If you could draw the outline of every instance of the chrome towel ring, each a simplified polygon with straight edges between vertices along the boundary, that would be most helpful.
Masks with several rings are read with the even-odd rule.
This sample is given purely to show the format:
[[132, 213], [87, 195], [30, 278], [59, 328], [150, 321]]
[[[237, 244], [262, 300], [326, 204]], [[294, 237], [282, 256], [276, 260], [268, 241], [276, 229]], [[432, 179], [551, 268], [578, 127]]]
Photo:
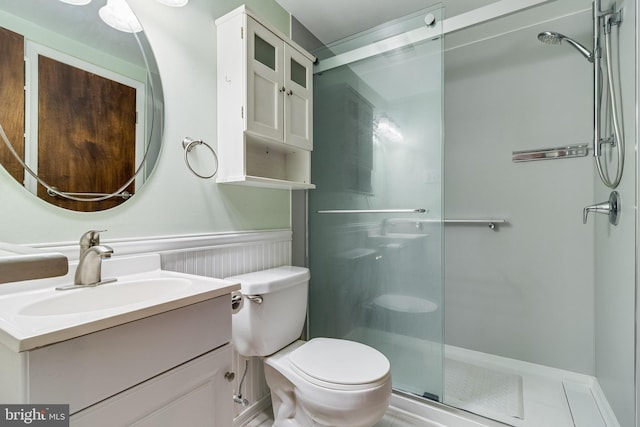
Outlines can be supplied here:
[[[217, 155], [214, 149], [208, 144], [202, 140], [195, 140], [189, 137], [185, 137], [182, 142], [182, 145], [185, 151], [184, 157], [185, 163], [191, 172], [198, 177], [204, 179], [208, 179], [213, 177], [217, 172], [219, 163]], [[204, 145], [210, 150], [213, 155], [215, 163], [215, 167], [213, 172], [209, 175], [202, 175], [194, 170], [189, 162], [188, 155], [194, 148], [199, 145]]]

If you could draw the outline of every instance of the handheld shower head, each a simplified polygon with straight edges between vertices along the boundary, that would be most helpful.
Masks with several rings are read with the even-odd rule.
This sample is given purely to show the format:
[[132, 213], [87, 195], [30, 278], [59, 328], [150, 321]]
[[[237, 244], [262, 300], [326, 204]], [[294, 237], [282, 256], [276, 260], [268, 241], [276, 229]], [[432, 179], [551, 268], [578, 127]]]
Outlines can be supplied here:
[[538, 34], [538, 39], [542, 42], [548, 44], [553, 44], [558, 45], [565, 41], [568, 43], [581, 53], [589, 62], [593, 62], [594, 60], [592, 51], [586, 48], [585, 46], [574, 40], [557, 32], [546, 31]]
[[562, 38], [564, 38], [565, 37], [561, 34], [554, 32], [549, 31], [545, 31], [538, 34], [538, 40], [546, 44], [561, 44]]

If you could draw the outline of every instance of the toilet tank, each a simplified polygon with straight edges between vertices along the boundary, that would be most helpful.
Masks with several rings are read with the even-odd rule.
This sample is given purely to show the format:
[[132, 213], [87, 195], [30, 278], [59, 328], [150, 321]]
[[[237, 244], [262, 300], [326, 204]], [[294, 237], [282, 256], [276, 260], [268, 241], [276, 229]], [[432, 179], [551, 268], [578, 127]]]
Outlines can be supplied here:
[[308, 294], [309, 270], [305, 268], [292, 266], [284, 266], [241, 275], [227, 277], [225, 280], [240, 283], [244, 301], [240, 309], [232, 315], [232, 342], [237, 352], [244, 356], [266, 356], [276, 352], [299, 338], [302, 332], [306, 315]]

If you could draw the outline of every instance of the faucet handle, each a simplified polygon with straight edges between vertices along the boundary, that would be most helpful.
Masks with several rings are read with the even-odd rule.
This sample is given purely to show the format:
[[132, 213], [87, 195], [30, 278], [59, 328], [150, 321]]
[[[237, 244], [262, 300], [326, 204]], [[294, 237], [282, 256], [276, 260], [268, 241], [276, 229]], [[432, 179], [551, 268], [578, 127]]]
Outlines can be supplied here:
[[108, 230], [89, 230], [82, 235], [80, 239], [80, 245], [86, 247], [94, 246], [100, 244], [100, 233]]
[[608, 201], [585, 207], [583, 210], [583, 224], [586, 224], [589, 212], [593, 212], [605, 214], [609, 216], [609, 222], [613, 225], [617, 225], [619, 221], [620, 209], [620, 199], [618, 191], [611, 191]]

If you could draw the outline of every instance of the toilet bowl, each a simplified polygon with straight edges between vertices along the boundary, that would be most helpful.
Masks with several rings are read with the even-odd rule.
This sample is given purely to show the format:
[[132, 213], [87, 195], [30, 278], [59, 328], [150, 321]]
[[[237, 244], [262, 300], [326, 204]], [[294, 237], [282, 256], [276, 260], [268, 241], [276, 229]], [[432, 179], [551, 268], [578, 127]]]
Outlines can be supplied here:
[[352, 341], [330, 338], [315, 338], [307, 342], [299, 340], [306, 313], [309, 273], [305, 268], [287, 266], [225, 278], [240, 283], [244, 301], [243, 307], [232, 315], [232, 344], [242, 356], [264, 356], [265, 375], [271, 394], [274, 417], [274, 427], [295, 426], [371, 427], [382, 418], [388, 406], [392, 387], [389, 361], [382, 353], [366, 345]]
[[[391, 393], [390, 365], [386, 357], [376, 350], [356, 342], [344, 340], [324, 338], [315, 338], [308, 342], [297, 341], [275, 354], [264, 359], [267, 382], [272, 391], [272, 403], [280, 421], [295, 420], [300, 425], [368, 427], [373, 425], [382, 418], [388, 406]], [[291, 424], [279, 424], [275, 422], [274, 426]]]

